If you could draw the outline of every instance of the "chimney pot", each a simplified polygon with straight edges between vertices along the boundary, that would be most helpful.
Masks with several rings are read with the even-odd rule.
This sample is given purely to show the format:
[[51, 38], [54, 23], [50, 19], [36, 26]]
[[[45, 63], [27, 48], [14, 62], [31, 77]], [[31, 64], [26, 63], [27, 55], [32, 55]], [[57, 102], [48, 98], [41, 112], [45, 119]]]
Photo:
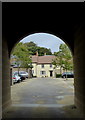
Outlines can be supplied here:
[[38, 56], [38, 50], [36, 53], [36, 56]]

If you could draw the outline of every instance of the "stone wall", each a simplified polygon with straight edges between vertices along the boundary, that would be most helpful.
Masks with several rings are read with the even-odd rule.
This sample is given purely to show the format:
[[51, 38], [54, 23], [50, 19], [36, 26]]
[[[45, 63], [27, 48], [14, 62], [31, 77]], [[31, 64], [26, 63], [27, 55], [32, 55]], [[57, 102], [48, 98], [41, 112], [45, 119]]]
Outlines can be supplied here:
[[75, 103], [78, 108], [82, 111], [82, 114], [83, 112], [85, 116], [85, 33], [84, 26], [81, 27], [79, 27], [79, 30], [78, 28], [75, 35], [74, 50], [74, 68], [75, 78], [74, 82], [75, 88]]
[[2, 48], [3, 48], [2, 53], [2, 107], [3, 113], [7, 107], [11, 104], [11, 94], [10, 81], [10, 68], [9, 70], [10, 66], [9, 68], [10, 64], [9, 61], [9, 57], [7, 43], [5, 39], [3, 39]]

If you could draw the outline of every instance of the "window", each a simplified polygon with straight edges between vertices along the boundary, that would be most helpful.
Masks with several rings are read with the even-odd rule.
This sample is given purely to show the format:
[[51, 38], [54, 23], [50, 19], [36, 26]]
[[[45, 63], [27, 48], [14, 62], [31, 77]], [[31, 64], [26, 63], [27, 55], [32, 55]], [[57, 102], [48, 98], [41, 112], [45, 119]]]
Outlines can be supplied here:
[[40, 71], [40, 72], [41, 75], [45, 75], [46, 73], [46, 71]]
[[44, 64], [43, 63], [41, 67], [44, 68]]
[[50, 64], [50, 68], [52, 68], [52, 64]]

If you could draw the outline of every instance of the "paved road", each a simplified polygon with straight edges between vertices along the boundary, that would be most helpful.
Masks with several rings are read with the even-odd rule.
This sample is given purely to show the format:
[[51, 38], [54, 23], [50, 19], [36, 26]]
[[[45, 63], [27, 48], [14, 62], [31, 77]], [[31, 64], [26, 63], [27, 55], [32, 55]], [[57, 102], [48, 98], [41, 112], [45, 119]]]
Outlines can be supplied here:
[[35, 78], [31, 79], [27, 79], [24, 81], [20, 83], [16, 84], [12, 86], [11, 87], [11, 88], [12, 105], [3, 116], [3, 118], [76, 118], [81, 117], [81, 116], [80, 112], [76, 109], [71, 109], [73, 108], [74, 100], [74, 92], [73, 79], [68, 79], [67, 81], [63, 81], [66, 79], [56, 78]]
[[[33, 79], [27, 79], [21, 83], [13, 85], [12, 88], [12, 98], [13, 104], [22, 104], [26, 105], [33, 104], [37, 105], [38, 104], [56, 104], [56, 106], [62, 105], [60, 104], [59, 103], [60, 101], [68, 98], [68, 101], [67, 101], [61, 104], [63, 105], [72, 104], [73, 104], [73, 95], [74, 93], [73, 80], [64, 81], [64, 79], [46, 78], [35, 78]], [[70, 96], [70, 100], [69, 98]]]

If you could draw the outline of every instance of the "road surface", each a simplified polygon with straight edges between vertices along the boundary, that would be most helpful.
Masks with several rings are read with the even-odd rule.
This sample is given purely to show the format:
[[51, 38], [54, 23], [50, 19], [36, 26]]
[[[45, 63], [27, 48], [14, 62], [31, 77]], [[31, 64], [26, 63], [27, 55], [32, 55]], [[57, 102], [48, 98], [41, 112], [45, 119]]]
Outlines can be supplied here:
[[73, 78], [69, 78], [66, 82], [65, 79], [59, 78], [33, 78], [31, 79], [27, 79], [20, 83], [14, 84], [16, 85], [11, 86], [11, 91], [12, 105], [8, 110], [6, 114], [4, 114], [4, 118], [72, 118], [70, 117], [76, 118], [81, 117], [80, 113], [74, 107], [74, 88], [73, 84], [74, 82]]

